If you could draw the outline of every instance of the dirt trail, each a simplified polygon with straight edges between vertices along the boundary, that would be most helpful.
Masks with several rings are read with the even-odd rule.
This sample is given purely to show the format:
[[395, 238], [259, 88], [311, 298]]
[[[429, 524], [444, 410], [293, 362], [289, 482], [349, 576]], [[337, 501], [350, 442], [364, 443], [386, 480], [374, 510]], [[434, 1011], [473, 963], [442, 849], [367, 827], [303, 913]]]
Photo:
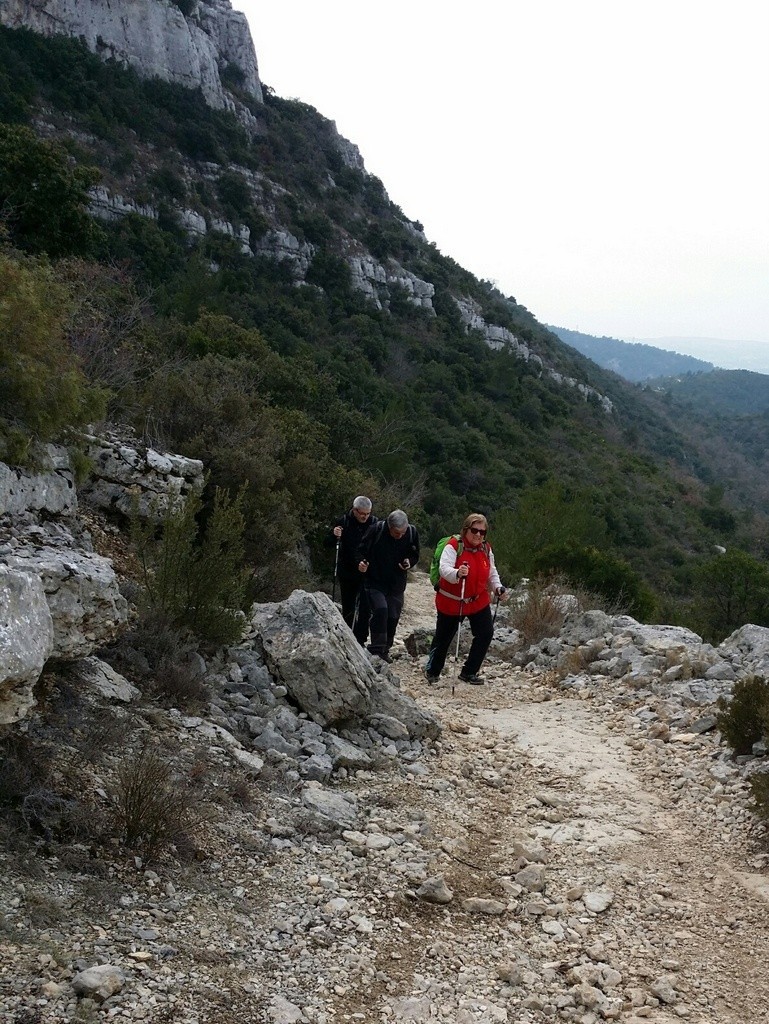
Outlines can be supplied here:
[[[728, 1024], [769, 1021], [769, 881], [749, 868], [750, 842], [726, 843], [708, 806], [680, 808], [669, 773], [659, 771], [658, 754], [600, 701], [568, 699], [512, 665], [486, 664], [487, 686], [427, 687], [417, 665], [403, 658], [396, 663], [405, 688], [447, 725], [445, 749], [433, 772], [438, 786], [421, 800], [435, 833], [436, 849], [448, 850], [441, 873], [455, 898], [445, 907], [414, 900], [399, 907], [396, 928], [381, 936], [377, 959], [383, 977], [364, 1005], [378, 1013], [350, 1018], [473, 1021], [603, 1020], [720, 1022]], [[520, 889], [515, 880], [522, 850], [543, 852], [544, 891]], [[431, 618], [431, 594], [421, 581], [410, 589], [409, 629]], [[468, 909], [461, 902], [469, 896], [504, 902], [505, 912], [491, 915]], [[682, 771], [694, 772], [693, 752], [682, 750]], [[594, 981], [600, 966], [617, 973], [618, 980]], [[570, 972], [584, 966], [585, 991]]]

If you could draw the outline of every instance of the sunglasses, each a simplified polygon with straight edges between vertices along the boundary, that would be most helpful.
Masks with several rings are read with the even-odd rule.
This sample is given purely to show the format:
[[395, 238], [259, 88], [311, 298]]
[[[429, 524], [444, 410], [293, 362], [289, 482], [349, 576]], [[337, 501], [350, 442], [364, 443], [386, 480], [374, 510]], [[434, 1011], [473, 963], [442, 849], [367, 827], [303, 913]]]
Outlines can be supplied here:
[[487, 530], [474, 527], [469, 527], [467, 531], [473, 534], [473, 535], [485, 537], [487, 534]]

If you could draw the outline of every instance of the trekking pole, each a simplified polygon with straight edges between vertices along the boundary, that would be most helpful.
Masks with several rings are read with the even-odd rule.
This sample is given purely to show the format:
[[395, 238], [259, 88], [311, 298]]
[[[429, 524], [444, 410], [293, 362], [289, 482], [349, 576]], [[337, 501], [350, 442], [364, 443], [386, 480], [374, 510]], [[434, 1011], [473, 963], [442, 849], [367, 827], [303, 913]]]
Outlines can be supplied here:
[[462, 620], [462, 613], [464, 600], [466, 577], [463, 577], [461, 587], [459, 615], [459, 621], [457, 631], [457, 640], [456, 644], [454, 673], [452, 681], [452, 697], [454, 694], [457, 674], [459, 654]]
[[341, 539], [337, 539], [335, 556], [334, 575], [332, 589], [332, 602], [335, 603], [336, 581], [337, 581], [338, 565]]
[[492, 622], [492, 634], [494, 629], [495, 624], [501, 595], [497, 592], [493, 617]]
[[359, 614], [361, 593], [359, 588], [356, 598], [355, 604], [354, 615], [352, 625], [352, 630], [354, 634]]

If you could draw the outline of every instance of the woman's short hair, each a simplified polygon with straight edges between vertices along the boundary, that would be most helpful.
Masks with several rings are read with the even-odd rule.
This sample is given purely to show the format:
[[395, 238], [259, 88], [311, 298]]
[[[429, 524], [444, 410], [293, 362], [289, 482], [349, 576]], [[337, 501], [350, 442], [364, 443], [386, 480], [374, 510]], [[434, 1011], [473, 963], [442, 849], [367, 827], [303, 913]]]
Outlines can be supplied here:
[[399, 509], [395, 509], [387, 517], [387, 526], [397, 530], [403, 530], [409, 526], [408, 518], [405, 512]]
[[372, 507], [372, 500], [365, 496], [361, 495], [355, 498], [352, 504], [352, 508], [362, 511], [370, 511]]
[[481, 524], [484, 529], [488, 530], [488, 522], [485, 516], [479, 513], [471, 513], [464, 520], [461, 531], [462, 535], [471, 527]]

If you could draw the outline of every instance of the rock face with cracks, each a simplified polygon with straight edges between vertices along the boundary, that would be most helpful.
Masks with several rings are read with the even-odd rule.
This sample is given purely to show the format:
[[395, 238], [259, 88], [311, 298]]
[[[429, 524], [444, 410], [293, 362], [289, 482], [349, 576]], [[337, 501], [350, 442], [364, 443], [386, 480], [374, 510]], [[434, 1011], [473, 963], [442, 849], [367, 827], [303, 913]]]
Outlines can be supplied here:
[[441, 730], [436, 718], [399, 690], [397, 678], [387, 671], [377, 671], [370, 658], [355, 640], [336, 607], [326, 594], [295, 591], [285, 602], [255, 606], [251, 621], [257, 646], [271, 675], [282, 683], [295, 701], [311, 718], [322, 726], [355, 727], [377, 718], [391, 718], [403, 724], [409, 736], [417, 738], [436, 738]]

